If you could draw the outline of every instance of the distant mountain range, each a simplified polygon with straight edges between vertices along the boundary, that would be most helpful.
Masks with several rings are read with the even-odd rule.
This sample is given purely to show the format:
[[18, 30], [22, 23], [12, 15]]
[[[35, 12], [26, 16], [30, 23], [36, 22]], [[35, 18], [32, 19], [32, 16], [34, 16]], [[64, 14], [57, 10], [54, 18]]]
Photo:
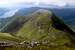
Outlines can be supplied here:
[[59, 8], [55, 9], [57, 8], [53, 9], [52, 10], [56, 16], [57, 16], [64, 21], [66, 25], [68, 25], [74, 32], [75, 30], [75, 21], [74, 23], [75, 19], [75, 8], [70, 8], [58, 9]]
[[0, 8], [0, 18], [5, 18], [13, 16], [18, 10], [19, 9], [10, 9], [4, 8]]
[[0, 18], [5, 18], [15, 16], [26, 16], [26, 15], [35, 11], [38, 10], [38, 6], [37, 8], [32, 7], [30, 8], [17, 8], [13, 9], [1, 8], [0, 11]]
[[[41, 7], [30, 7], [30, 8], [21, 8], [16, 10], [15, 8], [14, 10], [11, 9], [8, 10], [8, 9], [6, 9], [4, 8], [4, 9], [1, 8], [0, 12], [1, 11], [1, 18], [0, 18], [0, 24], [1, 26], [0, 27], [4, 26], [9, 21], [13, 18], [17, 16], [21, 16], [22, 17], [26, 16], [38, 10], [38, 9], [41, 9]], [[75, 14], [74, 13], [75, 13], [75, 8], [62, 8], [61, 10], [60, 8], [49, 8], [49, 7], [47, 7], [42, 9], [52, 10], [53, 11], [53, 13], [65, 22], [68, 26], [71, 27], [72, 29], [75, 30], [75, 26], [74, 25], [75, 25], [75, 22], [72, 22], [75, 21]], [[3, 16], [7, 16], [7, 18], [5, 18]], [[6, 15], [4, 15], [4, 12]], [[11, 10], [10, 12], [9, 10]], [[67, 5], [68, 6], [68, 5]], [[2, 17], [3, 17], [3, 18]]]
[[[9, 12], [6, 8], [7, 12], [3, 12], [6, 13], [2, 15], [0, 19], [0, 28], [1, 28], [7, 24], [8, 22], [9, 24], [9, 20], [10, 21], [14, 18], [19, 17], [23, 17], [28, 15], [34, 12], [39, 9], [41, 8], [36, 7], [38, 8], [31, 7], [33, 8], [24, 8], [18, 9], [18, 11], [13, 10], [9, 9], [10, 10]], [[4, 9], [3, 8], [3, 10], [4, 10]], [[6, 15], [5, 16], [5, 14], [6, 14]]]

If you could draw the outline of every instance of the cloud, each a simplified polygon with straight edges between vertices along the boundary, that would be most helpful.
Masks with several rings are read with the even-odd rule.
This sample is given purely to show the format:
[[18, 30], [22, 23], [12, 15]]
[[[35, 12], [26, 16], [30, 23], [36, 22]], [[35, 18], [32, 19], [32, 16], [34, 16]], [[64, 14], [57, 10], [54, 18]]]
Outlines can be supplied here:
[[15, 6], [19, 6], [20, 5], [21, 6], [25, 4], [32, 5], [39, 5], [40, 3], [52, 5], [62, 6], [60, 7], [67, 5], [67, 4], [70, 5], [75, 5], [75, 0], [0, 0], [0, 7], [6, 7]]

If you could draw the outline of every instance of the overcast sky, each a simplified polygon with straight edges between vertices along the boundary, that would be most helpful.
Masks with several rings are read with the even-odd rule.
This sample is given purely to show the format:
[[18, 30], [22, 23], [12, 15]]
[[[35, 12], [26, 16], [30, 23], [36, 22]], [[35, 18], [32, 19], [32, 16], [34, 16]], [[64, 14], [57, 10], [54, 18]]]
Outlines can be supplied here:
[[39, 3], [49, 4], [54, 5], [61, 6], [65, 6], [67, 4], [71, 5], [75, 5], [75, 0], [0, 0], [0, 7], [8, 7], [13, 6], [11, 7], [15, 6], [19, 6], [20, 5], [21, 6], [25, 4], [27, 4], [32, 5], [30, 4], [35, 5], [39, 5]]

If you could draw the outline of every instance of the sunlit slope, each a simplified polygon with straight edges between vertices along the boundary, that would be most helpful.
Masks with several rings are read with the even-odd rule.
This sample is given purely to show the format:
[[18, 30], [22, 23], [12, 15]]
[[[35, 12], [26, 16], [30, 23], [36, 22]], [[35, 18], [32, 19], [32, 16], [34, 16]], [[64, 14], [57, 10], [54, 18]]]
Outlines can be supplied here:
[[[21, 25], [25, 22], [27, 18], [25, 17], [18, 16], [14, 17], [11, 17], [11, 20], [6, 23], [0, 30], [0, 32], [3, 32], [12, 33], [16, 32], [19, 28], [20, 26], [21, 28]], [[9, 18], [8, 17], [8, 19], [9, 19]]]
[[66, 37], [66, 32], [64, 32], [54, 28], [52, 25], [53, 25], [52, 22], [51, 16], [52, 17], [53, 17], [53, 13], [50, 11], [42, 9], [39, 10], [35, 12], [31, 15], [31, 19], [24, 24], [22, 28], [20, 28], [20, 30], [16, 33], [16, 37], [17, 36], [25, 40], [29, 40], [30, 41], [34, 40], [42, 42], [47, 42], [51, 44], [52, 45], [61, 45], [66, 43], [69, 42], [67, 35]]
[[0, 33], [0, 41], [11, 41], [16, 42], [20, 42], [20, 39], [16, 37], [11, 35], [12, 34], [6, 33]]

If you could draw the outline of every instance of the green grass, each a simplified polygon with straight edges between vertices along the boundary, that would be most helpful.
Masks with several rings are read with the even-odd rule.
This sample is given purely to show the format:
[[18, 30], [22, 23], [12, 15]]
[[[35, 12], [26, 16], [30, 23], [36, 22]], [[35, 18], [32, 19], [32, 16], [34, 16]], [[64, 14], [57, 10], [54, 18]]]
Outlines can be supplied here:
[[69, 39], [67, 35], [66, 36], [67, 33], [54, 28], [53, 26], [52, 28], [52, 18], [51, 20], [52, 13], [48, 11], [44, 10], [46, 11], [42, 10], [44, 11], [38, 11], [34, 13], [31, 15], [32, 17], [29, 21], [25, 23], [21, 29], [17, 32], [16, 36], [20, 37], [25, 40], [30, 40], [28, 41], [32, 40], [30, 41], [35, 40], [37, 40], [42, 42], [45, 41], [50, 41], [48, 42], [52, 45], [62, 45], [70, 41], [69, 40]]
[[6, 33], [0, 33], [0, 42], [1, 40], [5, 41], [10, 40], [8, 41], [19, 42], [22, 41], [17, 37], [10, 35], [12, 34]]
[[[24, 45], [26, 44], [18, 45], [17, 44], [17, 49], [15, 46], [11, 47], [7, 47], [3, 50], [75, 50], [75, 46], [74, 48], [75, 44], [74, 46], [73, 44], [69, 38], [67, 35], [69, 33], [62, 31], [61, 31], [57, 29], [56, 29], [51, 25], [53, 24], [52, 21], [51, 17], [53, 17], [51, 12], [50, 12], [46, 10], [42, 10], [44, 9], [40, 10], [36, 12], [35, 12], [31, 15], [31, 19], [26, 22], [22, 27], [23, 28], [21, 28], [16, 32], [15, 36], [11, 35], [8, 33], [0, 33], [0, 40], [7, 40], [14, 41], [18, 42], [19, 40], [19, 42], [24, 41], [26, 40], [31, 41], [35, 40], [41, 42], [42, 43], [47, 41], [49, 43], [47, 44], [41, 44], [38, 46], [35, 45], [35, 46], [31, 48], [28, 48]], [[72, 44], [70, 44], [71, 42]]]

